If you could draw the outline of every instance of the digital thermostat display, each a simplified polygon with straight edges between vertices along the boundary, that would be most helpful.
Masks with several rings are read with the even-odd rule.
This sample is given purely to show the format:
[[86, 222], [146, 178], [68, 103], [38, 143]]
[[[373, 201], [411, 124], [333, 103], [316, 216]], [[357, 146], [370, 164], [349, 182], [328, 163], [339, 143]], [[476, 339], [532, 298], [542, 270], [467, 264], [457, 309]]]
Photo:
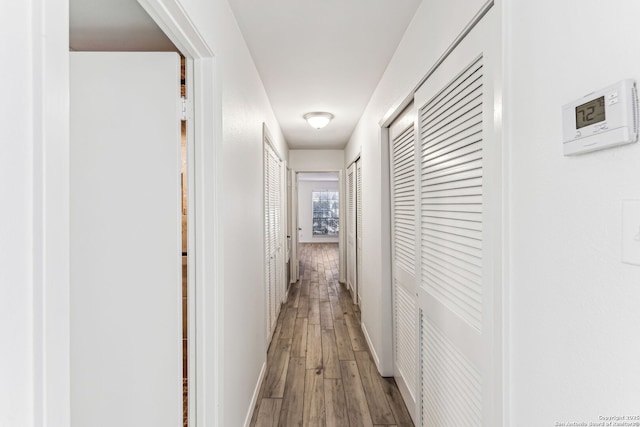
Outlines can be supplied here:
[[563, 133], [563, 155], [574, 155], [636, 142], [638, 138], [638, 104], [635, 80], [627, 79], [600, 90], [593, 92], [562, 107]]
[[605, 104], [605, 97], [602, 96], [598, 98], [578, 106], [575, 108], [576, 114], [576, 128], [579, 129], [592, 124], [602, 122], [606, 120]]

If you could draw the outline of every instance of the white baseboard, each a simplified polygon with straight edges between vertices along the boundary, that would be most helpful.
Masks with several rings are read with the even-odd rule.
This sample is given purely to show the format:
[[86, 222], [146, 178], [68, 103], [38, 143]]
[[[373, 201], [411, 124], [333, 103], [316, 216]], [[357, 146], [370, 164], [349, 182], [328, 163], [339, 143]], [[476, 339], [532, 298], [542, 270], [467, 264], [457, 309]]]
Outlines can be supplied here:
[[374, 360], [374, 362], [378, 370], [378, 372], [381, 372], [380, 361], [379, 357], [378, 356], [372, 343], [364, 322], [361, 322], [361, 327], [371, 354]]
[[249, 427], [252, 419], [254, 409], [259, 396], [260, 389], [266, 373], [267, 364], [266, 359], [262, 366], [261, 370], [251, 401], [243, 427]]

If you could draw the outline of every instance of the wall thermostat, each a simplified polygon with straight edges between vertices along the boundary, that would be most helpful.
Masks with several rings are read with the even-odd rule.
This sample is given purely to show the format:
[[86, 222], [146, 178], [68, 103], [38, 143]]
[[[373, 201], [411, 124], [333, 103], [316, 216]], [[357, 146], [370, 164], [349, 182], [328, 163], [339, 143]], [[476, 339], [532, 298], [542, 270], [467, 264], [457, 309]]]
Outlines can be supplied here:
[[631, 143], [636, 142], [638, 137], [638, 104], [635, 81], [631, 79], [626, 79], [606, 88], [589, 94], [582, 98], [563, 106], [563, 152], [565, 156], [579, 154]]

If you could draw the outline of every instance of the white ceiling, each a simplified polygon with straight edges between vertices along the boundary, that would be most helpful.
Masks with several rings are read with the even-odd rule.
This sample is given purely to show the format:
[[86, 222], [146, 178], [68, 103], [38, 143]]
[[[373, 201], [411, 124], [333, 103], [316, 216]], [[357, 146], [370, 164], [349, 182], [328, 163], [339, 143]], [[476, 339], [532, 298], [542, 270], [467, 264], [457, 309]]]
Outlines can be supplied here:
[[[342, 149], [348, 141], [365, 107], [421, 0], [228, 0], [231, 6], [251, 52], [284, 135], [290, 147], [296, 149]], [[139, 51], [176, 51], [175, 47], [135, 0], [70, 0], [70, 48], [76, 50]], [[306, 112], [327, 111], [336, 116], [326, 128], [319, 130], [311, 128], [302, 117]]]
[[[267, 91], [271, 103], [289, 146], [294, 149], [331, 148], [343, 148], [348, 141], [374, 90], [421, 0], [273, 0], [267, 1], [245, 0], [229, 0]], [[328, 111], [336, 116], [325, 129], [314, 130], [301, 117], [310, 111]]]
[[175, 47], [162, 31], [148, 15], [136, 0], [70, 0], [69, 24], [70, 28], [70, 48], [77, 51], [177, 51]]

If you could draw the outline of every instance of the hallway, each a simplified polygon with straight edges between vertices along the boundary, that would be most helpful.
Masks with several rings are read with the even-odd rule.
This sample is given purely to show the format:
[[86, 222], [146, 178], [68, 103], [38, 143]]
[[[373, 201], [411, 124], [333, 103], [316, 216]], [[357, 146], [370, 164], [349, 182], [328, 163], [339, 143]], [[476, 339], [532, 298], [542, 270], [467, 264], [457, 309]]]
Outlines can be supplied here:
[[414, 426], [393, 378], [381, 378], [370, 356], [360, 325], [359, 309], [353, 303], [349, 291], [338, 282], [338, 244], [300, 244], [301, 280], [292, 285], [287, 303], [283, 306], [267, 357], [267, 369], [253, 416], [251, 426], [369, 426]]

